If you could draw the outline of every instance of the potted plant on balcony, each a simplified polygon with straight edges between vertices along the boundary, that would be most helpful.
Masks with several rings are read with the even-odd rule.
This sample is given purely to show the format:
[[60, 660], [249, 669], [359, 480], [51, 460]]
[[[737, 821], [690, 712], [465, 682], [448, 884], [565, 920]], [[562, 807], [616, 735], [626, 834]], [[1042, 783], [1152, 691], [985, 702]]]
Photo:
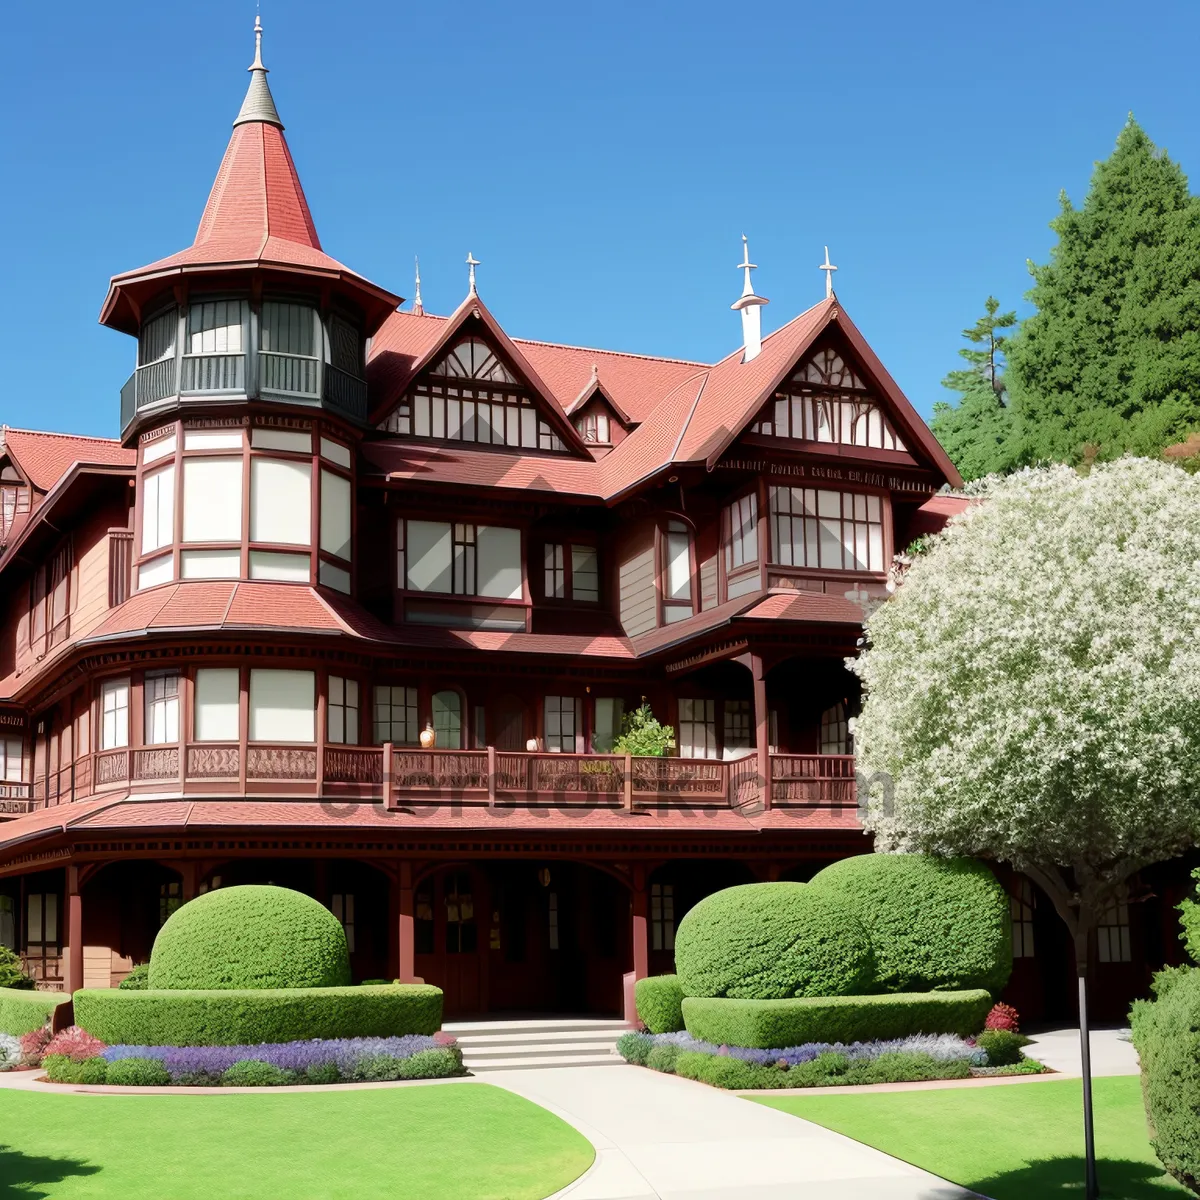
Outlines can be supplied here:
[[[623, 716], [621, 730], [613, 745], [613, 754], [627, 754], [640, 759], [663, 759], [675, 745], [674, 727], [661, 724], [654, 715], [647, 700], [643, 696], [641, 705]], [[658, 791], [663, 772], [658, 763], [643, 763], [634, 769], [634, 790]]]

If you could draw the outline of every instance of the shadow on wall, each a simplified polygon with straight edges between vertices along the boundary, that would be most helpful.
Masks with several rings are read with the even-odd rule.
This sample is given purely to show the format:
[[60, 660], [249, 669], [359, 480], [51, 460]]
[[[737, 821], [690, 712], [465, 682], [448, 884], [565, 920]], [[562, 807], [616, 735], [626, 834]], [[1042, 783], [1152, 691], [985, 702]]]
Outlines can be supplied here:
[[0, 1200], [23, 1198], [50, 1197], [56, 1193], [54, 1189], [42, 1190], [50, 1185], [57, 1184], [70, 1177], [99, 1174], [100, 1167], [75, 1159], [28, 1155], [10, 1146], [0, 1144]]
[[[1030, 1200], [1035, 1197], [1049, 1197], [1081, 1194], [1084, 1175], [1084, 1160], [1080, 1155], [1031, 1162], [1025, 1167], [984, 1179], [964, 1181], [965, 1185], [994, 1200]], [[1101, 1157], [1096, 1164], [1102, 1195], [1119, 1200], [1180, 1200], [1188, 1194], [1157, 1165], [1144, 1162]]]

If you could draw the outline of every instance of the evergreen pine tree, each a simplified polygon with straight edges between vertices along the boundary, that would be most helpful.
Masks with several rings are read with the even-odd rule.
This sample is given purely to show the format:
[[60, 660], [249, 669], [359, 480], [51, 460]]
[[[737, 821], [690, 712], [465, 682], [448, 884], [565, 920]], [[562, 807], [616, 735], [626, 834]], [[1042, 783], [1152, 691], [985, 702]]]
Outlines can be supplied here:
[[942, 381], [942, 386], [961, 395], [957, 406], [941, 401], [935, 403], [932, 430], [966, 480], [1010, 468], [1013, 451], [1012, 414], [1006, 404], [1003, 359], [1007, 338], [997, 331], [1016, 325], [1016, 311], [999, 313], [999, 301], [990, 295], [985, 303], [985, 314], [971, 327], [963, 331], [963, 336], [980, 349], [961, 348], [958, 353], [970, 366], [949, 373]]
[[1063, 194], [1060, 214], [1051, 224], [1059, 239], [1048, 264], [1029, 267], [1035, 283], [1028, 296], [1038, 311], [1023, 322], [1008, 346], [1008, 385], [1011, 392], [1017, 462], [1053, 460], [1072, 462], [1116, 457], [1125, 451], [1153, 455], [1200, 427], [1200, 201], [1190, 195], [1182, 169], [1154, 145], [1131, 116], [1120, 134], [1113, 155], [1096, 166], [1087, 198], [1077, 210]]

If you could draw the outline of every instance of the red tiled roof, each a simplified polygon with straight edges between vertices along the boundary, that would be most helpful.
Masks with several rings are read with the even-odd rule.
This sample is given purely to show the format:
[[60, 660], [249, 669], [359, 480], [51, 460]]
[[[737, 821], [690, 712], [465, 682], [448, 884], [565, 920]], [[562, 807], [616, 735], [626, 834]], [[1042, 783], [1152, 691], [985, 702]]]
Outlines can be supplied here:
[[815, 623], [862, 624], [863, 610], [859, 605], [842, 596], [806, 591], [781, 591], [771, 593], [747, 612], [741, 614], [742, 619], [759, 619], [792, 620]]
[[38, 491], [49, 491], [74, 463], [127, 466], [132, 469], [136, 464], [136, 451], [123, 448], [118, 440], [3, 427], [3, 437], [5, 446], [23, 473]]
[[940, 532], [952, 517], [966, 510], [973, 501], [969, 498], [961, 495], [947, 494], [940, 494], [932, 497], [916, 510], [909, 527], [909, 536], [915, 538]]

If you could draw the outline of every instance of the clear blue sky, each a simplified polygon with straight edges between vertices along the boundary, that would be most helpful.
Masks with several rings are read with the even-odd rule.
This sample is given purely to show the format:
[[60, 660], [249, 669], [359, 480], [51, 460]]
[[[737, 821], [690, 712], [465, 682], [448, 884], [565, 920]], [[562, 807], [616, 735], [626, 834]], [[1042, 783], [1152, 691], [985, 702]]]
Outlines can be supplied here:
[[[829, 242], [840, 299], [920, 411], [928, 416], [960, 340], [989, 292], [1025, 311], [1026, 259], [1045, 260], [1060, 188], [1081, 199], [1094, 161], [1107, 155], [1129, 110], [1187, 171], [1200, 175], [1200, 12], [1192, 2], [1026, 1], [983, 7], [955, 3], [649, 2], [325, 3], [264, 0], [265, 54], [272, 86], [325, 249], [380, 284], [411, 297], [413, 254], [421, 256], [426, 308], [448, 313], [465, 294], [467, 250], [482, 260], [479, 291], [511, 335], [714, 361], [738, 344], [739, 236], [748, 233], [769, 331], [821, 297], [823, 277], [814, 269]], [[117, 433], [118, 391], [133, 366], [133, 341], [95, 324], [108, 277], [189, 245], [247, 82], [254, 4], [245, 0], [100, 4], [10, 5], [2, 75], [5, 185], [1, 188], [3, 389], [0, 421], [108, 435]]]

